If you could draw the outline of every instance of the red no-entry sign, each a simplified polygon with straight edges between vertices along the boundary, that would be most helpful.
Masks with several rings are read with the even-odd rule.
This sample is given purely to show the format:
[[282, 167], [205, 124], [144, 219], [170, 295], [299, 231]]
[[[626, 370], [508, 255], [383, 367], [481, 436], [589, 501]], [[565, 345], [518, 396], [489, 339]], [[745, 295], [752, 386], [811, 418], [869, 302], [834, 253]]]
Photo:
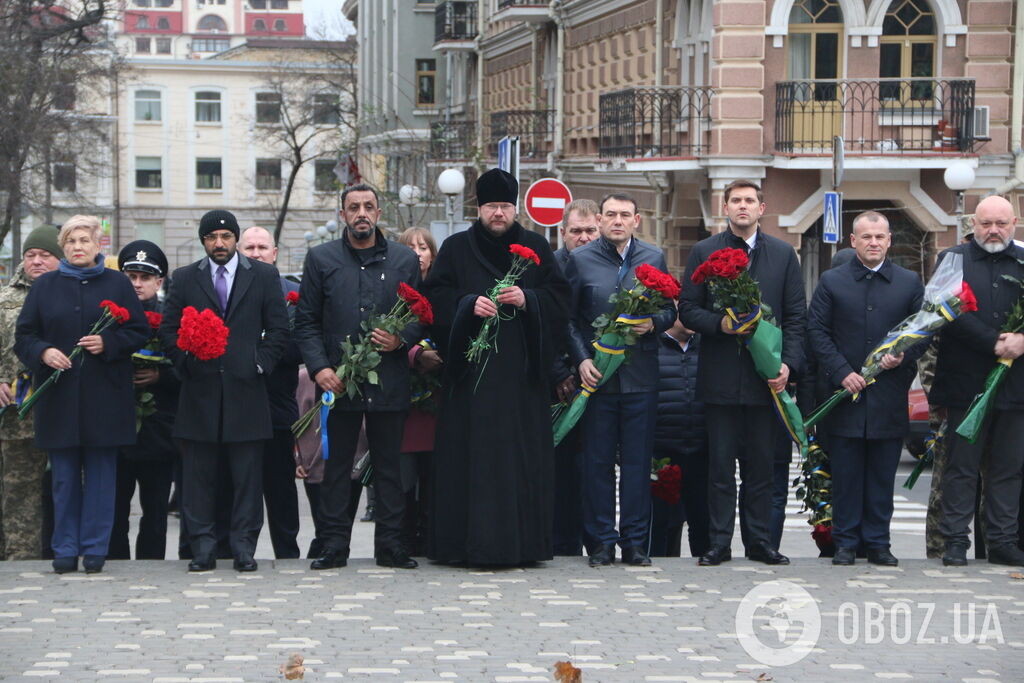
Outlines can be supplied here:
[[548, 227], [557, 225], [561, 222], [565, 206], [572, 201], [572, 196], [568, 187], [559, 180], [552, 178], [544, 178], [533, 183], [526, 192], [525, 199], [526, 211], [531, 220], [541, 226]]

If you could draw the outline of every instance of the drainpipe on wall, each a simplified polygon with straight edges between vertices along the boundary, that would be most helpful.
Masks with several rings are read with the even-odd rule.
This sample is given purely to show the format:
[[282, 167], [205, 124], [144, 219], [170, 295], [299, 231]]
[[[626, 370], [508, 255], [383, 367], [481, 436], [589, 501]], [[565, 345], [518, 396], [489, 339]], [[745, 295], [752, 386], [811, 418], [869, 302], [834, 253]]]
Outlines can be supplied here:
[[655, 72], [656, 80], [655, 84], [658, 88], [664, 85], [664, 65], [663, 61], [664, 23], [664, 0], [656, 0], [655, 45]]
[[668, 175], [663, 173], [645, 172], [644, 176], [650, 186], [655, 190], [656, 194], [655, 217], [655, 243], [659, 248], [663, 248], [666, 236], [666, 204], [671, 186], [671, 182]]
[[1022, 126], [1024, 126], [1024, 49], [1020, 46], [1024, 46], [1024, 8], [1017, 2], [1016, 9], [1016, 29], [1013, 74], [1014, 81], [1012, 94], [1010, 130], [1011, 149], [1015, 158], [1014, 177], [991, 192], [992, 196], [1005, 194], [1024, 184], [1024, 149], [1022, 149]]
[[564, 67], [565, 45], [565, 29], [563, 0], [554, 0], [550, 12], [556, 27], [556, 70], [554, 128], [554, 134], [553, 149], [548, 162], [548, 170], [560, 178], [562, 174], [561, 169], [557, 167], [556, 161], [561, 158], [563, 149], [564, 123]]
[[483, 171], [484, 145], [484, 61], [481, 43], [484, 37], [484, 32], [486, 24], [485, 16], [486, 6], [486, 0], [478, 0], [478, 9], [477, 13], [478, 25], [478, 34], [476, 40], [476, 51], [477, 61], [476, 78], [477, 82], [476, 89], [477, 93], [476, 114], [476, 132], [477, 164], [479, 173]]

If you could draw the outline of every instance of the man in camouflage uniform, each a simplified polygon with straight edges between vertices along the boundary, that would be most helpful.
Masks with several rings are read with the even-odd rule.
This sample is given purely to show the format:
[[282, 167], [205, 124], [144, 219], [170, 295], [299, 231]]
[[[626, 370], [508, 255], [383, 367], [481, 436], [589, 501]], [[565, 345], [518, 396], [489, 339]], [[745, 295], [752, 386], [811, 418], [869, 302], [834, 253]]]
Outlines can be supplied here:
[[[941, 481], [946, 462], [947, 452], [943, 441], [933, 447], [933, 458], [931, 483], [926, 520], [926, 556], [931, 559], [941, 558], [945, 549], [945, 540], [938, 528], [941, 517], [942, 500]], [[933, 339], [927, 350], [920, 360], [918, 371], [922, 387], [926, 395], [930, 393], [935, 371], [935, 365], [937, 354], [937, 339]], [[945, 418], [945, 411], [942, 407], [929, 405], [929, 426], [934, 434]]]
[[49, 226], [42, 226], [32, 231], [23, 242], [23, 261], [18, 266], [9, 284], [0, 290], [0, 406], [7, 406], [0, 419], [0, 504], [3, 533], [0, 548], [0, 558], [11, 560], [42, 558], [43, 540], [42, 484], [47, 465], [47, 454], [33, 445], [34, 428], [31, 416], [24, 421], [18, 420], [17, 405], [24, 397], [24, 389], [32, 385], [30, 376], [13, 353], [16, 321], [33, 281], [44, 273], [56, 270], [63, 253], [57, 242], [58, 230]]

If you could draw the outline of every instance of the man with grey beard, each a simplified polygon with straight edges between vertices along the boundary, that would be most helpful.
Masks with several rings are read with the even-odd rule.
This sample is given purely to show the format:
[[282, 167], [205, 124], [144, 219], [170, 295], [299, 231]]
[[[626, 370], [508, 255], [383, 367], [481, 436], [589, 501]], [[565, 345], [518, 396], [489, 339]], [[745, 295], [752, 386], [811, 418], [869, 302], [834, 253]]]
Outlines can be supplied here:
[[[944, 566], [965, 566], [969, 542], [968, 529], [974, 513], [978, 476], [983, 467], [984, 488], [985, 540], [990, 563], [1024, 567], [1024, 553], [1017, 546], [1018, 523], [1024, 450], [1024, 363], [1012, 364], [978, 439], [972, 444], [955, 434], [974, 396], [982, 391], [986, 377], [1000, 359], [1016, 359], [1024, 353], [1024, 334], [1001, 331], [1011, 310], [1023, 294], [1019, 282], [1024, 280], [1024, 251], [1013, 242], [1017, 219], [1010, 203], [1001, 197], [991, 196], [980, 201], [973, 218], [974, 240], [944, 251], [939, 260], [951, 253], [963, 255], [963, 276], [978, 298], [978, 311], [962, 315], [944, 329], [940, 337], [934, 384], [928, 401], [946, 409], [950, 436], [948, 462], [942, 480], [942, 520], [939, 528], [945, 540]], [[988, 448], [990, 455], [982, 466], [982, 455]]]

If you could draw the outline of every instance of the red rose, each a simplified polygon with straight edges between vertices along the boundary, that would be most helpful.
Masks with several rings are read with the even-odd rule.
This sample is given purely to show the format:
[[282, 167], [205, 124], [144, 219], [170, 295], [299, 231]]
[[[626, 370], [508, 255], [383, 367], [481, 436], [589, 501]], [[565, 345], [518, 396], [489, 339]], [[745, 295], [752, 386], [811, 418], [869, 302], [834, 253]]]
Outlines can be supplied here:
[[286, 305], [297, 305], [299, 298], [299, 291], [289, 291], [285, 296]]
[[677, 465], [666, 465], [657, 470], [657, 480], [651, 482], [651, 489], [652, 495], [669, 504], [676, 504], [680, 502], [681, 498], [681, 484], [682, 476], [680, 467]]
[[152, 311], [146, 311], [145, 314], [148, 322], [150, 326], [153, 330], [157, 330], [159, 328], [162, 321], [162, 314]]
[[652, 291], [656, 291], [668, 299], [674, 299], [679, 296], [680, 286], [677, 280], [669, 274], [663, 272], [651, 265], [646, 263], [638, 265], [635, 271], [635, 277], [643, 286]]
[[977, 299], [970, 286], [966, 281], [962, 282], [961, 290], [958, 296], [961, 302], [961, 313], [973, 312], [978, 310]]
[[408, 305], [411, 312], [418, 317], [420, 323], [426, 325], [431, 325], [433, 321], [432, 308], [430, 303], [425, 296], [404, 282], [400, 282], [398, 288], [398, 296]]
[[509, 251], [514, 255], [526, 260], [531, 261], [536, 265], [540, 265], [540, 259], [534, 250], [519, 244], [511, 244], [509, 247]]
[[708, 275], [708, 265], [706, 261], [697, 267], [691, 275], [691, 281], [695, 284], [703, 284]]

